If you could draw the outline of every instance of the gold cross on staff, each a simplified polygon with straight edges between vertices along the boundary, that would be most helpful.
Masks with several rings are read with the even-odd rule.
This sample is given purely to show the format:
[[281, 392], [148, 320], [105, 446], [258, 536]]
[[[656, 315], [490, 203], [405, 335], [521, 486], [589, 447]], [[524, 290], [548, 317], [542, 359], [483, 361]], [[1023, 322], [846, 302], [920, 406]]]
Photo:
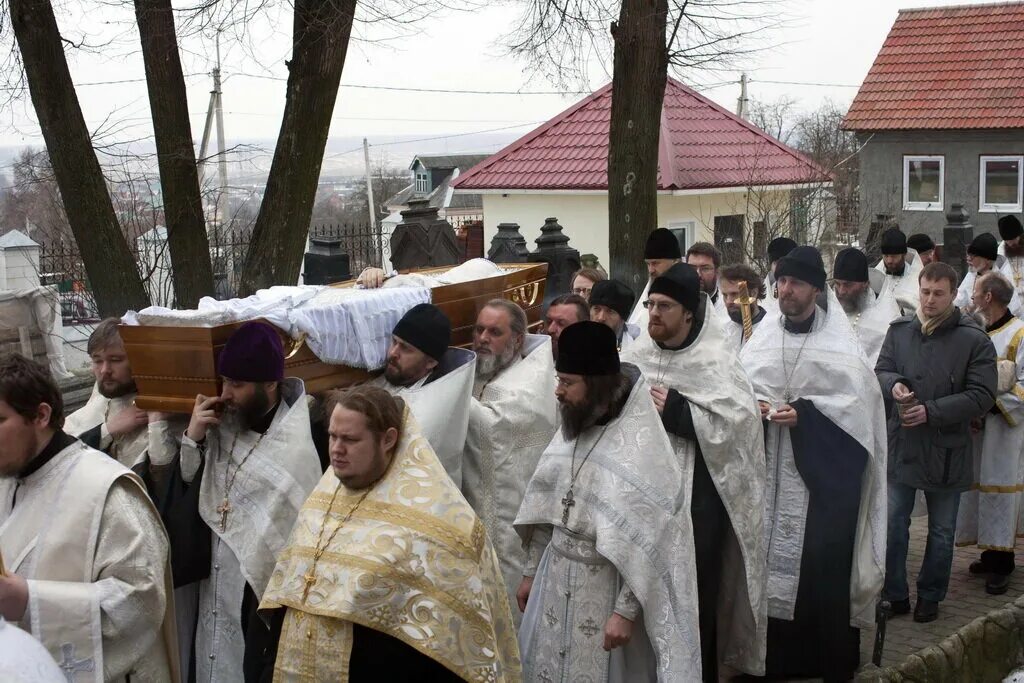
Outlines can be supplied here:
[[305, 585], [304, 587], [302, 600], [304, 604], [308, 598], [308, 594], [311, 588], [315, 583], [317, 579], [315, 574], [311, 569], [303, 578]]
[[746, 282], [739, 282], [739, 296], [736, 301], [741, 307], [741, 311], [743, 331], [743, 341], [748, 341], [752, 333], [752, 327], [753, 323], [750, 308], [750, 306], [757, 301], [750, 296], [748, 287]]
[[216, 512], [221, 515], [220, 530], [222, 532], [226, 531], [227, 518], [229, 513], [232, 509], [230, 505], [229, 501], [226, 497], [216, 509]]

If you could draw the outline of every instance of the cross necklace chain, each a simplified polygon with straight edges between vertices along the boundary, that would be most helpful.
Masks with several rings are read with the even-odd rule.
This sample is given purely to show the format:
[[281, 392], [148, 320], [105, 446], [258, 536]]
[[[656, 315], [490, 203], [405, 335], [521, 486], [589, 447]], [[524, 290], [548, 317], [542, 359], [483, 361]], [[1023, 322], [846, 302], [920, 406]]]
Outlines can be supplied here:
[[225, 488], [224, 497], [220, 505], [216, 508], [216, 512], [221, 515], [220, 526], [220, 532], [226, 531], [227, 521], [228, 515], [232, 510], [229, 500], [230, 493], [238, 473], [259, 445], [266, 433], [261, 433], [259, 437], [240, 462], [233, 472], [230, 471], [231, 460], [237, 443], [238, 435], [238, 431], [236, 431], [233, 439], [231, 448], [229, 452], [225, 472]]
[[578, 436], [573, 447], [570, 471], [571, 477], [568, 490], [561, 501], [563, 507], [562, 520], [562, 525], [567, 525], [571, 507], [575, 506], [574, 491], [574, 485], [583, 467], [599, 443], [609, 425], [605, 425], [595, 441], [583, 459], [578, 468], [576, 468], [576, 453], [579, 442]]
[[782, 359], [785, 382], [783, 393], [783, 399], [787, 404], [794, 398], [791, 395], [791, 383], [798, 366], [800, 357], [811, 334], [810, 331], [804, 334], [804, 339], [798, 351], [791, 370], [788, 368], [788, 364], [786, 360], [786, 346], [785, 341], [788, 333], [783, 329], [782, 344]]
[[303, 604], [307, 600], [309, 591], [316, 582], [316, 572], [317, 564], [340, 530], [350, 519], [374, 487], [369, 486], [349, 511], [333, 530], [326, 543], [322, 543], [324, 532], [327, 526], [327, 521], [331, 514], [342, 483], [339, 481], [333, 494], [328, 508], [325, 512], [315, 549], [312, 563], [308, 572], [303, 576], [304, 586], [302, 598]]

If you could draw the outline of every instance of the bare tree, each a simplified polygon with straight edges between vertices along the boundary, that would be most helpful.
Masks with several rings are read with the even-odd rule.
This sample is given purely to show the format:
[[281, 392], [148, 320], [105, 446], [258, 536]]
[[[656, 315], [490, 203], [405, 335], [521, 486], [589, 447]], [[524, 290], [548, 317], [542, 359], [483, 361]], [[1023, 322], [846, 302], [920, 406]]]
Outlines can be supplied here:
[[121, 315], [126, 309], [144, 307], [148, 300], [132, 256], [121, 233], [72, 81], [63, 49], [62, 39], [50, 0], [9, 0], [10, 17], [20, 52], [32, 99], [72, 230], [80, 249], [102, 315]]
[[610, 271], [639, 291], [647, 277], [641, 260], [646, 235], [657, 226], [658, 143], [665, 86], [670, 67], [692, 76], [697, 72], [728, 66], [730, 62], [761, 47], [755, 40], [756, 35], [781, 21], [767, 16], [772, 0], [578, 0], [569, 4], [552, 0], [525, 0], [526, 9], [511, 42], [511, 53], [527, 58], [530, 66], [561, 82], [573, 79], [585, 81], [592, 63], [608, 55], [606, 27], [610, 26], [613, 79], [608, 165]]

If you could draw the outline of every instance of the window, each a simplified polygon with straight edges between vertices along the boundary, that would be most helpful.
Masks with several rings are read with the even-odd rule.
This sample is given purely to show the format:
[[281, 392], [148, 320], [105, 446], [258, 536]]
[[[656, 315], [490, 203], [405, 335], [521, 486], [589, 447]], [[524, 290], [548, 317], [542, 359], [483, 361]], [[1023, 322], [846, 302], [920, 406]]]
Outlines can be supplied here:
[[675, 236], [679, 244], [681, 253], [685, 254], [694, 241], [695, 221], [685, 221], [683, 222], [674, 222], [669, 224], [668, 228]]
[[423, 172], [416, 172], [416, 185], [415, 189], [417, 193], [425, 194], [430, 192], [429, 174]]
[[980, 165], [979, 212], [998, 213], [1022, 212], [1022, 178], [1021, 168], [1024, 156], [980, 156]]
[[943, 195], [944, 185], [944, 156], [903, 156], [903, 209], [913, 211], [943, 211], [944, 199]]

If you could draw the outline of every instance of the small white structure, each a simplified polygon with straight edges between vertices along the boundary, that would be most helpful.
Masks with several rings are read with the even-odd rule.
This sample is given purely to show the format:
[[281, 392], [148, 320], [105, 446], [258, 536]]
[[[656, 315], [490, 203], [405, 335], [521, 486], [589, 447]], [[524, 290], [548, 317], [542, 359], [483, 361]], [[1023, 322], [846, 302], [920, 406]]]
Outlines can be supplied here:
[[11, 230], [0, 237], [0, 290], [15, 290], [38, 287], [40, 283], [39, 272], [39, 263], [40, 245], [19, 230]]

